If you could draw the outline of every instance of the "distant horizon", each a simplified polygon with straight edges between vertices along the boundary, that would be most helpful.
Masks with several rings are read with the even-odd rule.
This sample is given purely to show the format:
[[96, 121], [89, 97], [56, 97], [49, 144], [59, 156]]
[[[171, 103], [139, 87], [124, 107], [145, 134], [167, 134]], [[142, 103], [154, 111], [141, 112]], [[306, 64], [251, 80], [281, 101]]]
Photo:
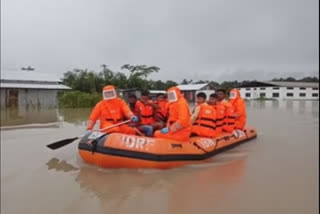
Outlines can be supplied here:
[[[295, 80], [299, 80], [308, 77], [315, 77], [319, 79], [319, 72], [315, 71], [313, 72], [306, 72], [302, 73], [300, 72], [292, 73], [288, 73], [288, 75], [284, 75], [287, 73], [281, 73], [281, 75], [282, 76], [278, 75], [273, 76], [268, 79], [254, 79], [256, 78], [248, 79], [241, 79], [243, 80], [235, 79], [226, 79], [221, 81], [217, 81], [212, 79], [208, 80], [204, 79], [198, 79], [194, 80], [191, 84], [195, 84], [195, 82], [202, 81], [216, 82], [220, 84], [224, 82], [230, 81], [231, 82], [236, 81], [240, 82], [247, 81], [272, 81], [272, 79], [278, 78], [276, 79], [282, 78], [286, 79], [291, 77], [297, 79]], [[149, 77], [146, 79], [155, 81], [159, 80], [164, 82], [169, 81], [173, 81], [179, 84], [185, 79], [188, 80], [192, 80], [190, 79], [181, 77], [183, 78], [179, 81], [171, 79], [166, 80], [151, 78], [153, 77]], [[5, 69], [1, 68], [1, 72], [4, 71], [24, 71], [28, 72], [28, 70], [23, 70], [22, 68], [18, 69]], [[37, 68], [30, 66], [35, 69], [31, 71], [34, 72], [39, 72], [52, 75], [52, 73], [40, 71], [36, 69]], [[125, 74], [126, 75], [129, 73], [124, 70], [121, 70], [119, 67], [119, 70], [115, 70], [117, 71], [110, 69], [114, 72], [120, 72]], [[58, 78], [62, 80], [63, 76], [64, 73], [68, 72], [68, 71], [64, 71], [60, 76], [57, 76], [57, 74], [53, 74]], [[88, 72], [94, 71], [93, 72], [97, 73], [101, 72], [101, 70], [99, 71], [87, 69]], [[159, 72], [161, 73], [161, 67]], [[73, 70], [74, 69], [70, 70], [69, 71], [73, 71]], [[80, 70], [84, 70], [86, 69], [82, 69]]]

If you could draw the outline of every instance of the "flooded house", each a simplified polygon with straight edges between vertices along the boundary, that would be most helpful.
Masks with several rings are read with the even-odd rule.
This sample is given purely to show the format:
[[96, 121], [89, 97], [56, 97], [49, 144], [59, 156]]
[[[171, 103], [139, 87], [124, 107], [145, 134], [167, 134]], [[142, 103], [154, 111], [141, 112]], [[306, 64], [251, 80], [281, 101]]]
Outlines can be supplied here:
[[209, 98], [210, 94], [215, 93], [215, 87], [210, 83], [204, 83], [202, 84], [184, 84], [176, 86], [181, 90], [181, 93], [183, 93], [185, 98], [188, 102], [195, 102], [196, 98], [196, 94], [200, 92], [204, 92]]
[[1, 96], [1, 126], [6, 125], [16, 125], [21, 124], [51, 122], [57, 119], [55, 108], [58, 106], [58, 100], [57, 96], [59, 91], [71, 89], [63, 84], [61, 80], [53, 74], [49, 74], [37, 71], [21, 70], [1, 70], [0, 88]]
[[264, 82], [256, 81], [252, 81], [252, 82], [244, 84], [238, 87], [240, 91], [242, 97], [249, 100], [252, 99], [264, 98], [282, 100], [319, 100], [319, 82], [292, 82], [272, 81]]

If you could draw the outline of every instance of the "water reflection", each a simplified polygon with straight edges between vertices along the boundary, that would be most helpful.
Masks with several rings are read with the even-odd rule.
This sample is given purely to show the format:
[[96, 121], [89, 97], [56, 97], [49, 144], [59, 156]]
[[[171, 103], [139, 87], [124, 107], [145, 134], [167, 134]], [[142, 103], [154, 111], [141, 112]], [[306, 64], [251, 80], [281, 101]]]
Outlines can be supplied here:
[[75, 109], [67, 108], [62, 108], [64, 109], [59, 109], [59, 113], [60, 115], [66, 123], [67, 122], [72, 123], [78, 125], [84, 125], [88, 119], [91, 112], [92, 108], [73, 108]]
[[255, 110], [256, 109], [267, 109], [271, 108], [275, 109], [279, 109], [292, 112], [295, 114], [300, 114], [311, 113], [314, 117], [318, 117], [319, 115], [319, 110], [318, 112], [319, 105], [319, 101], [298, 101], [290, 100], [284, 101], [272, 100], [268, 100], [266, 101], [252, 101], [246, 102], [247, 111]]
[[[125, 213], [138, 209], [140, 213], [150, 213], [151, 206], [155, 210], [151, 213], [198, 213], [202, 210], [208, 210], [208, 200], [195, 200], [195, 198], [205, 198], [210, 199], [212, 208], [227, 199], [230, 193], [241, 183], [246, 171], [246, 160], [243, 158], [234, 158], [220, 161], [211, 165], [197, 165], [169, 170], [138, 170], [130, 169], [107, 170], [92, 166], [83, 166], [78, 169], [65, 161], [53, 158], [47, 162], [48, 170], [64, 171], [62, 172], [79, 171], [76, 175], [75, 180], [79, 185], [83, 192], [93, 193], [98, 198], [101, 210], [112, 210], [115, 212]], [[192, 204], [192, 206], [185, 206], [185, 204]]]
[[[228, 199], [240, 184], [246, 172], [246, 159], [240, 159], [238, 160], [234, 160], [224, 164], [208, 168], [179, 176], [174, 182], [173, 187], [169, 193], [168, 203], [170, 213], [208, 213], [208, 201], [213, 211]], [[206, 200], [194, 200], [197, 198], [201, 198]], [[187, 204], [192, 204], [192, 206], [184, 206]]]
[[77, 168], [63, 160], [60, 161], [60, 160], [56, 158], [53, 158], [49, 160], [46, 164], [48, 168], [48, 170], [52, 170], [53, 169], [57, 171], [62, 171], [64, 172], [75, 171], [79, 169]]
[[57, 109], [26, 109], [20, 108], [22, 109], [14, 108], [7, 108], [5, 109], [1, 109], [1, 126], [6, 126], [21, 125], [39, 123], [43, 124], [46, 123], [50, 123], [57, 122], [59, 121], [58, 117], [58, 113]]

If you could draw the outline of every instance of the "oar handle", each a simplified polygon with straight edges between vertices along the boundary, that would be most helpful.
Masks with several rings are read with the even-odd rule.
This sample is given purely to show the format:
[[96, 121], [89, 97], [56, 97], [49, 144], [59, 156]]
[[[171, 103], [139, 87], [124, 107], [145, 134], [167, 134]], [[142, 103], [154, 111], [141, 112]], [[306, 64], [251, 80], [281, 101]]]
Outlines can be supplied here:
[[102, 129], [96, 130], [98, 131], [102, 131], [116, 127], [127, 123], [131, 122], [131, 120], [127, 120], [122, 122], [106, 127]]

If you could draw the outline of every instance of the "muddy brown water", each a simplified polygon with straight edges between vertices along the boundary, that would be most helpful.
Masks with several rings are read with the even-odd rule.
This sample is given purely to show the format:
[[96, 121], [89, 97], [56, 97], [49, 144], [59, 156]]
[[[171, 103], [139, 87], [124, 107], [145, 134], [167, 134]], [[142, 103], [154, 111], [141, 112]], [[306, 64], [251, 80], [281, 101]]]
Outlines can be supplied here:
[[65, 213], [71, 214], [92, 213], [170, 213], [174, 214], [205, 213], [225, 214], [234, 213], [242, 214], [253, 213], [309, 214], [319, 212], [319, 161], [319, 101], [265, 101], [265, 102], [247, 102], [248, 124], [255, 127], [258, 133], [258, 138], [211, 158], [210, 163], [190, 165], [184, 167], [168, 170], [132, 169], [103, 169], [86, 164], [78, 156], [76, 142], [54, 151], [47, 149], [45, 145], [58, 140], [82, 134], [90, 109], [72, 109], [54, 110], [57, 118], [52, 121], [52, 115], [49, 122], [10, 127], [1, 131], [1, 214], [40, 213], [52, 214]]

